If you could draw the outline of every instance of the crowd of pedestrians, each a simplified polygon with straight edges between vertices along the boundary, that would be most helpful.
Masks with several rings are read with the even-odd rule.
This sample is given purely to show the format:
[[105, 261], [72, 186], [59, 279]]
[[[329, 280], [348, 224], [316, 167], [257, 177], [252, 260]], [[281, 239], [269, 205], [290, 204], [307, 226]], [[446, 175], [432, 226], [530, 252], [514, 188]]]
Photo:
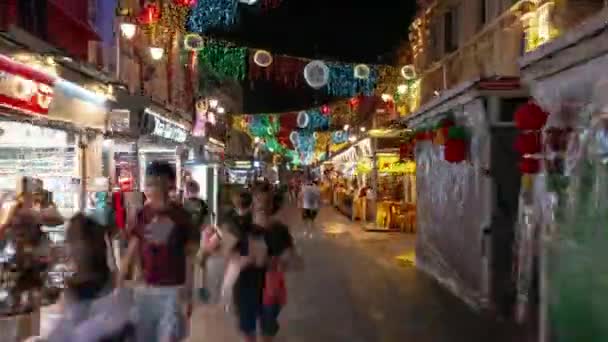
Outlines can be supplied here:
[[[129, 221], [125, 236], [129, 243], [120, 260], [115, 261], [112, 257], [109, 230], [92, 215], [77, 214], [68, 221], [66, 232], [66, 245], [71, 275], [66, 281], [66, 288], [61, 299], [63, 317], [49, 335], [38, 339], [46, 342], [101, 341], [173, 342], [185, 340], [188, 336], [191, 317], [195, 301], [200, 301], [202, 305], [216, 305], [235, 317], [236, 325], [244, 341], [272, 341], [279, 330], [279, 316], [287, 301], [286, 272], [303, 269], [303, 264], [289, 227], [275, 218], [283, 202], [283, 196], [268, 182], [260, 182], [232, 195], [232, 205], [221, 217], [219, 226], [209, 224], [211, 215], [205, 202], [198, 197], [199, 188], [195, 181], [186, 182], [184, 200], [176, 201], [176, 175], [172, 165], [162, 162], [154, 162], [146, 169], [145, 204]], [[308, 183], [302, 190], [304, 217], [313, 221], [318, 207], [318, 191], [313, 183]], [[21, 229], [23, 212], [16, 211], [2, 224], [0, 232]], [[135, 267], [141, 271], [137, 280], [133, 275]]]

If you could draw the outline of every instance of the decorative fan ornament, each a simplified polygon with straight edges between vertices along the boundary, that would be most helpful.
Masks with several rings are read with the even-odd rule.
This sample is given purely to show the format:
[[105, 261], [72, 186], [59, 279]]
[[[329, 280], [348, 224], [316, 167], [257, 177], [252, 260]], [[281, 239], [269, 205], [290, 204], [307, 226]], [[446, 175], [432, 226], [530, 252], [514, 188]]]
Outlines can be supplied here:
[[362, 79], [364, 80], [369, 78], [370, 74], [370, 69], [367, 65], [363, 64], [359, 64], [354, 67], [354, 77], [357, 79]]
[[315, 89], [319, 89], [323, 87], [328, 83], [329, 79], [329, 68], [323, 61], [317, 60], [313, 60], [306, 65], [304, 69], [304, 77], [311, 88]]
[[309, 125], [310, 119], [309, 115], [306, 112], [302, 111], [298, 113], [297, 122], [298, 127], [301, 128], [305, 128]]
[[297, 146], [298, 140], [298, 132], [296, 131], [292, 131], [289, 136], [289, 139], [294, 146]]
[[254, 55], [253, 59], [256, 65], [260, 66], [261, 67], [267, 67], [271, 65], [273, 61], [273, 57], [272, 57], [271, 53], [265, 50], [257, 50]]
[[207, 101], [205, 99], [201, 99], [196, 102], [196, 111], [199, 113], [203, 113], [207, 112], [209, 106]]
[[184, 48], [189, 51], [199, 51], [203, 49], [204, 47], [204, 40], [199, 34], [191, 33], [184, 36]]
[[401, 75], [407, 80], [412, 80], [416, 78], [416, 71], [413, 65], [405, 65], [405, 66], [401, 68]]

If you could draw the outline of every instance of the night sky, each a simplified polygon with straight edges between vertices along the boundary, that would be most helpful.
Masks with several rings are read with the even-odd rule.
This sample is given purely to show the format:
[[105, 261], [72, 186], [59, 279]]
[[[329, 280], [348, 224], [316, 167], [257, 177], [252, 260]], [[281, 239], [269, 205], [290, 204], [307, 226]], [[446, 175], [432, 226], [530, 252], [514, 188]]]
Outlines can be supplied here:
[[[280, 7], [266, 12], [242, 4], [240, 25], [229, 32], [214, 32], [215, 37], [224, 38], [239, 45], [265, 49], [275, 53], [311, 58], [318, 58], [332, 61], [392, 64], [396, 50], [402, 42], [407, 41], [408, 28], [416, 9], [415, 0], [348, 1], [344, 0], [284, 0]], [[242, 83], [243, 91], [243, 112], [250, 113], [277, 112], [302, 109], [330, 101], [322, 92], [314, 91], [308, 87], [301, 89], [281, 89], [272, 84], [258, 81], [254, 83], [246, 81]]]

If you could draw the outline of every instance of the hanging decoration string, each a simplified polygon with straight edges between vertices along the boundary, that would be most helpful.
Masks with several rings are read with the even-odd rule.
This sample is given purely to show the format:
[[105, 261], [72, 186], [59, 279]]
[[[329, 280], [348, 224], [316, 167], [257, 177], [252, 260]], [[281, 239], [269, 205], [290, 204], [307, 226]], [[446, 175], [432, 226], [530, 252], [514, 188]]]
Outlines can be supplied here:
[[207, 66], [223, 77], [239, 80], [243, 80], [246, 75], [247, 48], [230, 46], [217, 41], [208, 41], [205, 45], [199, 52], [199, 62]]
[[211, 30], [228, 29], [237, 23], [239, 18], [238, 11], [238, 0], [199, 0], [195, 6], [191, 10], [187, 20], [187, 27], [189, 32], [204, 34], [210, 32]]

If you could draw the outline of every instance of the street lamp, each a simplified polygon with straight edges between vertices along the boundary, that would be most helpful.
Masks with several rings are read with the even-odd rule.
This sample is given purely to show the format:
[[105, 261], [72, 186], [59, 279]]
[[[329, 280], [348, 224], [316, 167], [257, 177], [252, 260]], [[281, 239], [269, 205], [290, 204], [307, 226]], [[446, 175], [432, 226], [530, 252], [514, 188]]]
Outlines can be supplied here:
[[137, 27], [135, 24], [129, 23], [121, 23], [120, 25], [120, 29], [122, 33], [122, 34], [126, 39], [130, 40], [134, 37], [136, 33]]
[[159, 60], [163, 57], [164, 53], [164, 49], [163, 48], [155, 47], [151, 47], [149, 48], [150, 54], [153, 60]]

